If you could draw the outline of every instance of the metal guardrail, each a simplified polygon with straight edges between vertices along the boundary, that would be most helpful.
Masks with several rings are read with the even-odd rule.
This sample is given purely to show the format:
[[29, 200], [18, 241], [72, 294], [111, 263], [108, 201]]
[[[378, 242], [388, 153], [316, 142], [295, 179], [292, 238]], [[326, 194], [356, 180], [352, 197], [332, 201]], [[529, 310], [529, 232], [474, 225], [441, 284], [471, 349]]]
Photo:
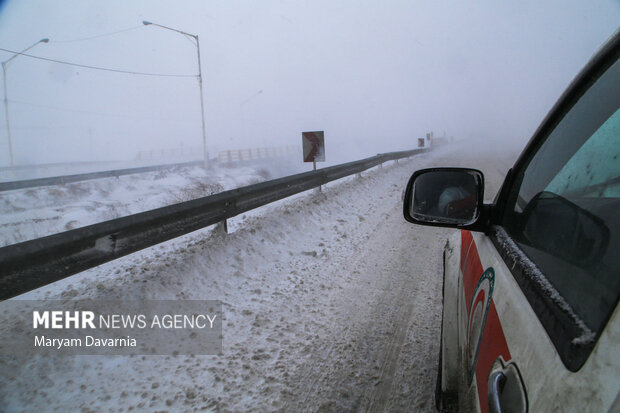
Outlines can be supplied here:
[[247, 211], [365, 170], [391, 160], [396, 160], [424, 152], [429, 149], [414, 150], [382, 154], [361, 160], [285, 177], [227, 191], [201, 198], [132, 215], [0, 248], [0, 300], [4, 300], [46, 285], [82, 271], [140, 250], [222, 221]]
[[119, 176], [170, 169], [178, 167], [187, 166], [202, 165], [204, 161], [192, 161], [182, 163], [157, 165], [142, 167], [121, 169], [87, 173], [51, 177], [5, 182], [0, 182], [0, 192], [3, 191], [44, 186], [58, 185], [88, 180]]

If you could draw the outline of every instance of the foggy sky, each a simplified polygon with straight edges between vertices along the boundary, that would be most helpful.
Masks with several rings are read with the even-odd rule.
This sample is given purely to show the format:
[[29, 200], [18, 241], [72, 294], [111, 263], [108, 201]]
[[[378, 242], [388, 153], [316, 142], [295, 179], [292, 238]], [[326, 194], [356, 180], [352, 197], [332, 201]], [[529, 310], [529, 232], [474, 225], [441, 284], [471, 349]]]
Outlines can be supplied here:
[[[265, 1], [197, 0], [171, 1], [9, 0], [0, 8], [0, 47], [18, 51], [47, 36], [51, 41], [27, 52], [34, 55], [88, 65], [140, 72], [197, 75], [196, 47], [180, 34], [140, 23], [146, 20], [200, 35], [208, 149], [212, 156], [225, 149], [289, 145], [301, 146], [302, 130], [325, 130], [327, 160], [350, 160], [380, 152], [412, 148], [428, 130], [462, 139], [480, 138], [499, 144], [523, 145], [574, 76], [603, 43], [617, 30], [620, 19], [620, 1], [478, 1], [345, 1], [325, 0]], [[85, 69], [18, 56], [8, 65], [7, 76], [11, 126], [16, 164], [132, 159], [140, 150], [201, 146], [200, 104], [197, 78], [138, 76]], [[0, 118], [0, 166], [9, 165], [4, 106]], [[82, 40], [125, 29], [130, 31]], [[0, 52], [2, 62], [12, 55]]]

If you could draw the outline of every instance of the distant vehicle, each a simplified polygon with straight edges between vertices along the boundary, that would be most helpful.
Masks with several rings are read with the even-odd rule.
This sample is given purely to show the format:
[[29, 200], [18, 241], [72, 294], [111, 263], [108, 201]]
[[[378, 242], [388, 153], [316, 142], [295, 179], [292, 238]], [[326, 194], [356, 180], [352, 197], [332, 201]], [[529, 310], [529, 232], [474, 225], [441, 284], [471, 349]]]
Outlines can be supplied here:
[[458, 168], [436, 168], [414, 172], [405, 191], [404, 215], [407, 222], [460, 229], [449, 241], [444, 252], [443, 313], [436, 399], [438, 409], [479, 412], [620, 412], [620, 404], [620, 175], [620, 33], [617, 33], [582, 70], [549, 113], [510, 171], [493, 203], [489, 205], [483, 203], [484, 176], [479, 170]]

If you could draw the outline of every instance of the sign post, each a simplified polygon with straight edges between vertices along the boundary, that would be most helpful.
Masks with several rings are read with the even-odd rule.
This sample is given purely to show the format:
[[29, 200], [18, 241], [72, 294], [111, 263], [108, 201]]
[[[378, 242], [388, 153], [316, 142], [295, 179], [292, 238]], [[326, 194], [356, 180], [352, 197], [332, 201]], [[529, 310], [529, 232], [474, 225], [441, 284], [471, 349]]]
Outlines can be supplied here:
[[[313, 162], [313, 171], [316, 171], [316, 161], [321, 162], [325, 161], [324, 131], [313, 131], [311, 132], [302, 132], [302, 138], [303, 160], [305, 162]], [[319, 191], [322, 189], [319, 185]]]

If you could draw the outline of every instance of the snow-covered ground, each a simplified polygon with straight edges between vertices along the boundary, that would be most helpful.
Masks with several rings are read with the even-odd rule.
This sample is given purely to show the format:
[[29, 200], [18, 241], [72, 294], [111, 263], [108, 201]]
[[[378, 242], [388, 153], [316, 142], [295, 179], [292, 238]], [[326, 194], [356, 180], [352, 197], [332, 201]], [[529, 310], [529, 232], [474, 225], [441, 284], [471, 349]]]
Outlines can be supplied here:
[[228, 236], [216, 227], [200, 230], [87, 271], [20, 297], [60, 299], [211, 299], [223, 301], [223, 352], [215, 356], [126, 356], [36, 357], [18, 360], [0, 356], [0, 405], [7, 411], [276, 411], [433, 411], [441, 306], [441, 249], [452, 230], [413, 226], [402, 219], [401, 193], [411, 173], [418, 168], [439, 165], [480, 167], [487, 177], [486, 199], [492, 198], [514, 155], [500, 158], [478, 153], [463, 156], [458, 147], [446, 147], [381, 167], [324, 186], [322, 192], [312, 190], [244, 214], [231, 221]]
[[219, 166], [206, 170], [200, 167], [182, 167], [166, 170], [84, 181], [62, 185], [39, 187], [0, 192], [0, 247], [144, 211], [188, 200], [302, 171], [300, 166], [276, 160], [248, 166], [231, 168]]

